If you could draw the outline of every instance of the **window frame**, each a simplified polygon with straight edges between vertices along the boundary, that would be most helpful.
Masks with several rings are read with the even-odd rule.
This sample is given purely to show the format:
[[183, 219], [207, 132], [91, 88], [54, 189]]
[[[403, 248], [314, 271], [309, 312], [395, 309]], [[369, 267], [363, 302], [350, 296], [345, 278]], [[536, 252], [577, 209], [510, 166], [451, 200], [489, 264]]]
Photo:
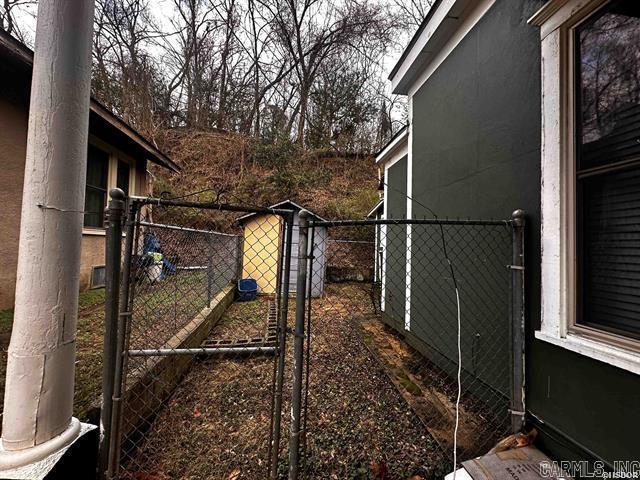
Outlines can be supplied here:
[[576, 29], [612, 0], [550, 0], [528, 22], [540, 27], [542, 71], [541, 217], [542, 273], [541, 277], [542, 301], [540, 329], [535, 332], [536, 338], [630, 371], [640, 374], [640, 340], [578, 323], [577, 318], [579, 288], [577, 282], [577, 206], [576, 157], [577, 153], [576, 96]]
[[[87, 171], [85, 175], [85, 201], [84, 199], [85, 215], [83, 218], [83, 228], [95, 230], [104, 228], [104, 220], [102, 220], [102, 226], [90, 225], [86, 225], [87, 214], [94, 215], [100, 220], [100, 215], [104, 216], [104, 212], [106, 205], [106, 200], [108, 196], [109, 188], [109, 178], [111, 163], [111, 159], [109, 153], [98, 147], [89, 143], [87, 151]], [[100, 174], [101, 178], [103, 173], [107, 173], [104, 177], [104, 187], [92, 184], [87, 181], [89, 165], [89, 152], [92, 150], [101, 156], [100, 168], [102, 167], [106, 170]], [[105, 201], [100, 212], [89, 212], [86, 210], [87, 204], [87, 196], [90, 191], [93, 193], [97, 193], [103, 197]]]
[[[109, 200], [108, 196], [110, 191], [117, 186], [117, 175], [118, 161], [126, 162], [129, 166], [129, 194], [134, 195], [138, 194], [137, 181], [136, 183], [138, 167], [136, 160], [123, 152], [100, 139], [90, 134], [88, 144], [108, 154], [107, 194], [105, 197], [105, 211]], [[106, 231], [105, 227], [97, 227], [85, 226], [83, 222], [83, 235], [105, 235]]]

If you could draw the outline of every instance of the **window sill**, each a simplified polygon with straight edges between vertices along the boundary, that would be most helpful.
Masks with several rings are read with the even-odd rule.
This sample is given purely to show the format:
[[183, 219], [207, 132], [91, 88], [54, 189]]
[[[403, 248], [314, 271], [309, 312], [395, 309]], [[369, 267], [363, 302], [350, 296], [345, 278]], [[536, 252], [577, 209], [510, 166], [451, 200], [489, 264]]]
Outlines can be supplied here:
[[107, 231], [103, 228], [90, 228], [84, 227], [82, 231], [82, 235], [97, 236], [105, 236]]
[[606, 363], [636, 374], [640, 374], [640, 353], [618, 347], [599, 341], [579, 335], [570, 333], [565, 337], [557, 337], [541, 331], [535, 331], [535, 338], [602, 362]]

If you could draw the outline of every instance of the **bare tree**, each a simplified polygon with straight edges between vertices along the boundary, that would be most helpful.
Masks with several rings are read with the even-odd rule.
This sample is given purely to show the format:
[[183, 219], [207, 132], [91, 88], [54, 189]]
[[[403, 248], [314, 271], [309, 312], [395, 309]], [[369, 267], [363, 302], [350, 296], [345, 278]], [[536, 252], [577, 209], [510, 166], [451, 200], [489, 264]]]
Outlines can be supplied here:
[[[154, 19], [156, 3], [149, 0], [96, 0], [93, 59], [93, 94], [108, 107], [151, 137], [167, 128], [180, 127], [195, 130], [219, 129], [251, 134], [260, 139], [289, 138], [304, 147], [373, 149], [403, 115], [397, 97], [392, 97], [385, 82], [384, 56], [402, 31], [415, 30], [434, 0], [302, 0], [171, 0], [163, 4], [163, 22]], [[17, 24], [25, 18], [23, 8], [37, 0], [1, 0], [5, 7], [0, 13], [1, 26], [16, 35], [29, 29]]]
[[304, 145], [307, 123], [310, 93], [321, 67], [331, 60], [336, 58], [341, 49], [349, 49], [359, 44], [375, 32], [380, 20], [378, 10], [369, 5], [350, 0], [339, 2], [312, 0], [287, 0], [283, 2], [275, 2], [268, 0], [258, 0], [263, 7], [274, 13], [279, 42], [294, 61], [298, 85], [298, 104], [295, 109], [297, 116], [296, 140], [300, 145]]
[[391, 7], [397, 11], [397, 17], [401, 28], [407, 31], [415, 31], [422, 23], [431, 8], [435, 2], [435, 0], [391, 0]]
[[1, 29], [12, 35], [24, 43], [29, 43], [25, 30], [17, 17], [20, 14], [33, 16], [34, 14], [29, 9], [29, 7], [35, 7], [37, 0], [2, 0], [2, 7], [0, 10], [0, 29]]

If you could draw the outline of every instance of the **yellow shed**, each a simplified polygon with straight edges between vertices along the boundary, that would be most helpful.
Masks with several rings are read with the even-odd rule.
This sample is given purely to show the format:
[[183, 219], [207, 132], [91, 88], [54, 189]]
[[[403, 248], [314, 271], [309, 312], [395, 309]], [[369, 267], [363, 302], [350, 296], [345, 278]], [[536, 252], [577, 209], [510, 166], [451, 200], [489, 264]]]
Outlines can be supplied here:
[[252, 278], [256, 280], [258, 287], [258, 292], [264, 294], [276, 294], [277, 282], [277, 274], [280, 263], [280, 253], [282, 222], [281, 216], [270, 214], [262, 214], [248, 217], [243, 221], [244, 232], [243, 255], [243, 278]]
[[[238, 221], [244, 228], [243, 278], [252, 278], [257, 281], [259, 293], [272, 294], [277, 291], [278, 271], [283, 268], [280, 257], [284, 240], [283, 230], [284, 226], [282, 217], [276, 215], [251, 213], [239, 218]], [[328, 232], [326, 227], [315, 227], [314, 232], [314, 251], [313, 272], [306, 277], [311, 287], [311, 296], [320, 297], [324, 291], [327, 257]], [[293, 212], [292, 238], [289, 282], [289, 293], [295, 293], [297, 285], [299, 226], [299, 212], [304, 208], [290, 200], [286, 200], [269, 207], [275, 209], [289, 210]], [[323, 221], [321, 217], [309, 211], [312, 220]], [[309, 244], [309, 253], [313, 250]]]

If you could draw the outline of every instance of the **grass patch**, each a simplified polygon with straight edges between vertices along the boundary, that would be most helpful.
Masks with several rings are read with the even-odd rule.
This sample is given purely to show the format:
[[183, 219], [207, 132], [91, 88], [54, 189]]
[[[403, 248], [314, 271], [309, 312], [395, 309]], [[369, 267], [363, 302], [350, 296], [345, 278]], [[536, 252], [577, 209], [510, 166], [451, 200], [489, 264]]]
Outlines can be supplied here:
[[79, 293], [79, 310], [81, 310], [98, 305], [104, 303], [105, 288], [98, 288]]
[[[105, 288], [98, 288], [79, 293], [78, 306], [79, 310], [76, 337], [76, 353], [74, 415], [83, 421], [91, 420], [89, 415], [93, 407], [97, 405], [101, 394], [103, 346], [104, 330], [104, 312], [102, 307], [105, 299]], [[176, 275], [144, 291], [136, 298], [147, 305], [148, 311], [138, 308], [140, 318], [136, 326], [138, 331], [142, 329], [160, 336], [159, 343], [165, 342], [165, 337], [170, 337], [187, 317], [191, 318], [206, 303], [206, 278], [199, 272], [193, 275]], [[0, 310], [0, 396], [4, 397], [4, 386], [6, 371], [7, 350], [14, 316], [13, 309]], [[151, 326], [140, 320], [152, 311], [158, 314]], [[169, 316], [171, 325], [165, 325], [163, 321], [168, 321]], [[204, 284], [202, 288], [195, 287]], [[179, 318], [173, 318], [177, 314]]]
[[[105, 288], [99, 288], [80, 293], [78, 305], [80, 312], [85, 309], [99, 305], [104, 303], [104, 296]], [[14, 308], [8, 309], [0, 310], [0, 335], [5, 334], [10, 334], [12, 329], [14, 314]], [[6, 349], [6, 345], [1, 345], [2, 347]]]
[[6, 334], [11, 332], [13, 320], [14, 313], [14, 309], [7, 309], [3, 310], [0, 310], [0, 334]]
[[411, 394], [415, 396], [421, 396], [422, 392], [421, 388], [410, 379], [404, 370], [400, 369], [395, 369], [396, 375], [399, 382], [406, 391]]

